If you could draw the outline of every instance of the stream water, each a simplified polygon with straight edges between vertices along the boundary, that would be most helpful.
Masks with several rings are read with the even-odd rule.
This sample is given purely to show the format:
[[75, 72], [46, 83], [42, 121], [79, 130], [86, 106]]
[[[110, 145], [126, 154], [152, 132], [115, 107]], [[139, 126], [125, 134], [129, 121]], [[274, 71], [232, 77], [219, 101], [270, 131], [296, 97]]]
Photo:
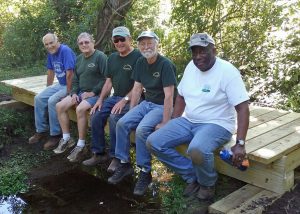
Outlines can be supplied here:
[[159, 198], [156, 195], [154, 185], [150, 188], [146, 196], [142, 197], [136, 197], [132, 194], [134, 186], [134, 177], [129, 177], [116, 186], [107, 184], [108, 175], [105, 170], [94, 168], [76, 167], [59, 174], [53, 173], [53, 175], [43, 176], [42, 179], [35, 179], [31, 181], [31, 186], [28, 192], [8, 197], [0, 197], [0, 214], [13, 213], [73, 213], [148, 213], [161, 213]]

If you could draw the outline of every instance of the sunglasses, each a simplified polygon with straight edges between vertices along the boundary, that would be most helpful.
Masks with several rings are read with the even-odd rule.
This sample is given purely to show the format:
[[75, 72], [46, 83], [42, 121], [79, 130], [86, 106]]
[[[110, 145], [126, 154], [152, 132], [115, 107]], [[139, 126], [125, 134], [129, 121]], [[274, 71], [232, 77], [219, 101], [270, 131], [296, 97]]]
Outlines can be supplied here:
[[83, 44], [87, 45], [91, 42], [89, 41], [82, 41], [84, 42], [80, 42], [77, 44], [82, 46]]
[[113, 39], [113, 41], [116, 45], [119, 41], [124, 42], [125, 42], [126, 38], [124, 37], [121, 37]]

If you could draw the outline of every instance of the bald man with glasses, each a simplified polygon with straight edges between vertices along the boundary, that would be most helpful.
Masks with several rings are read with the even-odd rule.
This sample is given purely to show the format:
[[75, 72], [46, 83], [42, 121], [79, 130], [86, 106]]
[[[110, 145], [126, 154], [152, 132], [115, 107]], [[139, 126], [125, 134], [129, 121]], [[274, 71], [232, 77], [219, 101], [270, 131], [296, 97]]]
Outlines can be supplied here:
[[[41, 141], [47, 137], [47, 132], [50, 131], [50, 137], [44, 145], [44, 149], [47, 150], [52, 149], [58, 142], [61, 136], [61, 128], [57, 116], [56, 108], [56, 104], [63, 98], [71, 91], [71, 85], [73, 74], [75, 68], [76, 56], [74, 52], [68, 46], [64, 44], [60, 44], [56, 35], [52, 33], [47, 33], [42, 39], [44, 46], [48, 52], [47, 61], [47, 87], [41, 92], [35, 96], [34, 101], [35, 122], [36, 132], [31, 138], [30, 136], [28, 143], [33, 144], [37, 143]], [[55, 76], [56, 76], [58, 83], [54, 83]]]

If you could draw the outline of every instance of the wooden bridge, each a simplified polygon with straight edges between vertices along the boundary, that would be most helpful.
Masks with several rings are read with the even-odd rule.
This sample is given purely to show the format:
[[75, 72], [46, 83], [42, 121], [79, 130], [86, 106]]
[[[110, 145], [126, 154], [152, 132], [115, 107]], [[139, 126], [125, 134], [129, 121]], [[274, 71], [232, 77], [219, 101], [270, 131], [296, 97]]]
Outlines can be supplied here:
[[[250, 166], [247, 170], [243, 172], [222, 161], [216, 153], [215, 163], [218, 172], [243, 181], [249, 184], [208, 207], [210, 213], [241, 213], [242, 210], [247, 210], [247, 207], [252, 207], [251, 213], [262, 213], [263, 207], [259, 206], [253, 211], [253, 204], [257, 204], [255, 201], [265, 199], [265, 203], [271, 203], [283, 193], [290, 190], [294, 185], [294, 169], [300, 165], [300, 114], [296, 113], [269, 108], [250, 105], [250, 124], [247, 136], [246, 145], [246, 150], [249, 158]], [[12, 87], [12, 95], [14, 99], [32, 106], [34, 105], [34, 96], [46, 87], [46, 75], [16, 79], [1, 81], [6, 85]], [[73, 109], [69, 112], [72, 120], [76, 121], [75, 113]], [[177, 149], [185, 154], [186, 147], [182, 146]], [[233, 144], [234, 140], [228, 143]]]

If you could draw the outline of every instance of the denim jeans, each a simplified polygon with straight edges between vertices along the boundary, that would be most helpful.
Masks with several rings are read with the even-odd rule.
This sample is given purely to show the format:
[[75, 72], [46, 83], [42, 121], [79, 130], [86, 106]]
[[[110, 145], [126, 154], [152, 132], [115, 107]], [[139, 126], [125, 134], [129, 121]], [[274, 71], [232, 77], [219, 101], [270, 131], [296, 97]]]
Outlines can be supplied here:
[[[214, 167], [214, 151], [219, 147], [223, 145], [231, 139], [232, 135], [229, 131], [219, 125], [208, 123], [193, 123], [182, 117], [180, 117], [170, 121], [164, 126], [150, 135], [147, 140], [148, 147], [150, 148], [152, 153], [157, 156], [157, 158], [178, 174], [188, 183], [190, 183], [197, 180], [199, 184], [206, 186], [213, 186], [217, 179], [217, 173]], [[180, 154], [175, 148], [176, 146], [187, 143], [188, 142], [187, 154], [189, 155], [191, 151], [197, 151], [203, 157], [202, 162], [200, 165], [193, 163], [191, 159]]]
[[162, 121], [163, 115], [163, 105], [155, 104], [151, 102], [143, 101], [138, 105], [136, 106], [127, 113], [117, 122], [116, 129], [116, 148], [115, 152], [117, 158], [125, 162], [130, 162], [130, 132], [136, 128], [135, 138], [136, 148], [136, 156], [137, 166], [141, 168], [147, 172], [151, 172], [151, 155], [146, 146], [146, 140], [149, 135], [154, 131], [156, 125]]
[[111, 96], [104, 100], [103, 104], [100, 111], [97, 110], [91, 117], [91, 131], [92, 129], [91, 142], [92, 144], [91, 149], [93, 153], [103, 153], [105, 150], [105, 134], [104, 130], [108, 117], [109, 119], [110, 142], [110, 151], [109, 153], [111, 157], [115, 157], [115, 153], [116, 137], [115, 138], [116, 132], [115, 127], [117, 122], [129, 109], [129, 104], [125, 105], [125, 106], [122, 111], [121, 114], [111, 114], [111, 111], [115, 104], [120, 101], [123, 97], [115, 96]]
[[[66, 86], [58, 84], [55, 84], [48, 87], [34, 97], [34, 102], [35, 122], [36, 132], [40, 133], [48, 131], [50, 127], [50, 135], [53, 136], [61, 134], [61, 130], [59, 122], [57, 116], [56, 107], [56, 103], [57, 103], [63, 98], [67, 95], [67, 90]], [[49, 119], [49, 124], [48, 122]]]

